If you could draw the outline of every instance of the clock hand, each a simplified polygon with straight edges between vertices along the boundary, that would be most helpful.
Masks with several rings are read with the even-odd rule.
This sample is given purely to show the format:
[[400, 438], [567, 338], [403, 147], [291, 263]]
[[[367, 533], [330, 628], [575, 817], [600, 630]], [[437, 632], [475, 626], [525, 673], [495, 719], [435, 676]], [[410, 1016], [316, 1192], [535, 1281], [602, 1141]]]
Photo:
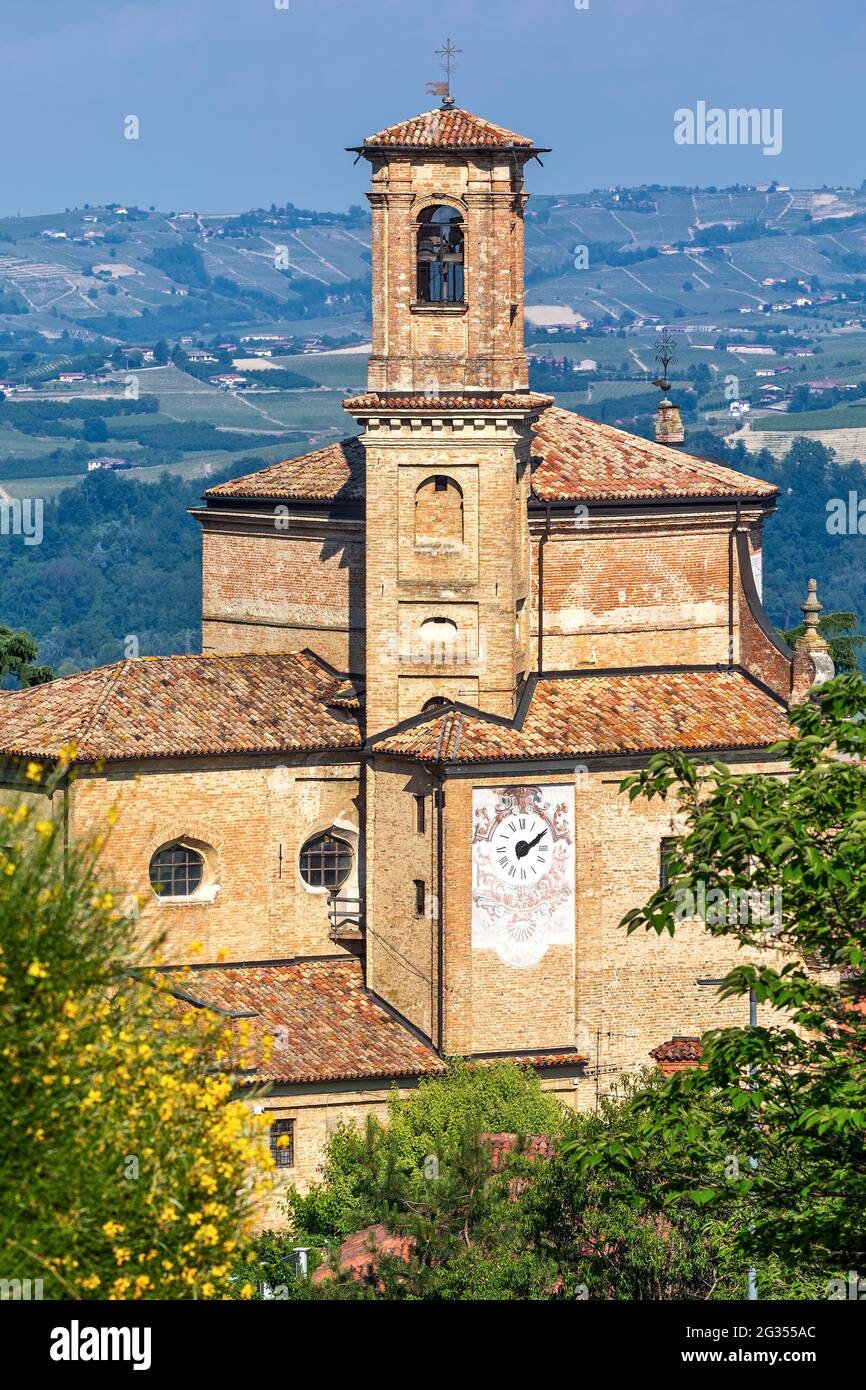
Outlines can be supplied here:
[[534, 839], [528, 842], [522, 840], [515, 845], [515, 851], [517, 859], [522, 859], [543, 837], [547, 832], [545, 827]]

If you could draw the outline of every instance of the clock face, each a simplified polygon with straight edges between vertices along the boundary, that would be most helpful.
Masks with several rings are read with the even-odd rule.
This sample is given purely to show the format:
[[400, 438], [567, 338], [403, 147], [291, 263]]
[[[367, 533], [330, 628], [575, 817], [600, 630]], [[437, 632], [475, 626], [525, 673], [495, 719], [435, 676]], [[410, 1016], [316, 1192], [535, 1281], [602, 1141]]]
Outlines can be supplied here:
[[547, 822], [534, 812], [514, 812], [499, 822], [492, 840], [492, 866], [496, 874], [503, 882], [518, 886], [534, 884], [552, 867], [552, 851], [550, 827]]
[[574, 946], [574, 788], [570, 785], [475, 787], [473, 791], [473, 845], [472, 950], [494, 951], [502, 962], [513, 967], [528, 967], [538, 963], [551, 945]]

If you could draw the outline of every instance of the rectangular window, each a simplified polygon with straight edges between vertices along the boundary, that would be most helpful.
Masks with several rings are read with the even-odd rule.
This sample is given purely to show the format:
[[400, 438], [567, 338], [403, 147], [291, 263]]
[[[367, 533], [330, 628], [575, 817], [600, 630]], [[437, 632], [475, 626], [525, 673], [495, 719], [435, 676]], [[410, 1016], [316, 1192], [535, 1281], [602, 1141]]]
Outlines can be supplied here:
[[415, 910], [416, 916], [422, 916], [425, 914], [426, 900], [426, 887], [425, 880], [414, 880], [415, 896]]
[[271, 1124], [269, 1136], [270, 1150], [276, 1167], [294, 1167], [294, 1131], [295, 1121], [290, 1119], [279, 1119]]
[[426, 833], [426, 798], [424, 795], [414, 794], [415, 810], [415, 827], [417, 833], [422, 834]]
[[667, 887], [670, 880], [669, 873], [669, 864], [671, 856], [675, 853], [679, 842], [678, 837], [663, 837], [660, 843], [659, 887], [663, 889]]

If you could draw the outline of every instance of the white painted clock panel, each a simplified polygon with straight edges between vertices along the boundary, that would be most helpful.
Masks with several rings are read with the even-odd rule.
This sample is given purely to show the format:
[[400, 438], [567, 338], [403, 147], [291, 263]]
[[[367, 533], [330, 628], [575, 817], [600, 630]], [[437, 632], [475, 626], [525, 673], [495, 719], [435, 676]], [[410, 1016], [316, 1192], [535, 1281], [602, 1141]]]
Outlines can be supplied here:
[[472, 949], [494, 951], [504, 963], [519, 968], [537, 964], [552, 944], [572, 944], [574, 933], [574, 784], [546, 786], [533, 785], [473, 789], [473, 857]]

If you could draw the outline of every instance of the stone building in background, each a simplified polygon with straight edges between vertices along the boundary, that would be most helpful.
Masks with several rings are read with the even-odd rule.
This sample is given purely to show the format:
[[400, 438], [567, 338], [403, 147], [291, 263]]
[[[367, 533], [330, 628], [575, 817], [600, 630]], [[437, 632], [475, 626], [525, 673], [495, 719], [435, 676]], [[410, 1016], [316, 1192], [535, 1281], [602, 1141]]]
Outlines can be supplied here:
[[740, 1005], [704, 987], [733, 964], [731, 947], [690, 923], [673, 940], [625, 936], [619, 920], [658, 887], [669, 842], [683, 831], [675, 804], [628, 802], [617, 792], [621, 778], [663, 748], [724, 759], [745, 769], [767, 766], [768, 747], [787, 732], [786, 709], [828, 670], [815, 628], [795, 657], [777, 638], [760, 605], [762, 528], [778, 489], [714, 463], [583, 418], [528, 390], [523, 297], [524, 169], [540, 150], [530, 140], [448, 105], [369, 137], [356, 151], [371, 167], [373, 335], [367, 392], [344, 403], [358, 430], [341, 442], [210, 489], [195, 513], [203, 528], [203, 655], [131, 659], [2, 697], [0, 752], [45, 760], [75, 741], [76, 773], [53, 796], [73, 835], [84, 834], [119, 808], [105, 858], [113, 877], [149, 898], [143, 928], [166, 935], [168, 960], [193, 967], [184, 995], [275, 1040], [249, 1080], [266, 1080], [276, 1163], [301, 1187], [313, 1179], [324, 1142], [339, 1122], [383, 1112], [389, 1091], [442, 1071], [448, 1056], [525, 1061], [568, 1106], [589, 1107], [619, 1072], [679, 1056], [708, 1027], [738, 1022]]

